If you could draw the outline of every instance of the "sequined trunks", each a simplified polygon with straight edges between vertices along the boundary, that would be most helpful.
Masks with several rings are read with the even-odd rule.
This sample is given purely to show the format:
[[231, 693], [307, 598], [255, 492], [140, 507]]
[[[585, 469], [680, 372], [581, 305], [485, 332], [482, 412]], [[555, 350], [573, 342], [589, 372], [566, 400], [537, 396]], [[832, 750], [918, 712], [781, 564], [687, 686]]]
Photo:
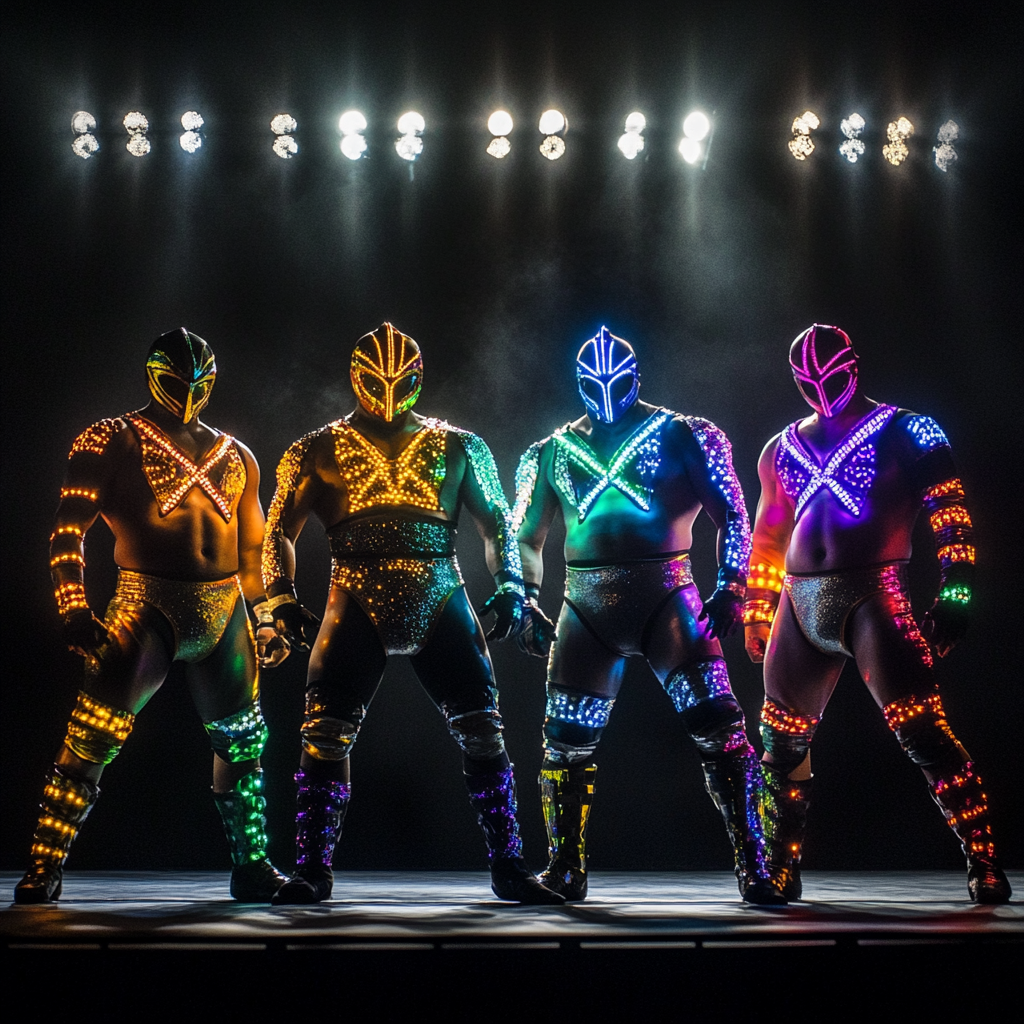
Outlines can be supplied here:
[[464, 582], [454, 553], [455, 525], [435, 518], [371, 517], [344, 521], [329, 532], [332, 560], [332, 586], [343, 589], [354, 597], [374, 624], [387, 654], [415, 654], [423, 648], [447, 600]]
[[565, 601], [599, 640], [612, 650], [624, 656], [641, 655], [645, 628], [652, 617], [675, 592], [694, 583], [689, 555], [684, 553], [665, 559], [639, 560], [592, 568], [567, 567]]
[[851, 614], [858, 605], [876, 594], [883, 593], [897, 596], [903, 614], [910, 615], [910, 603], [907, 594], [907, 567], [903, 561], [880, 566], [819, 575], [787, 574], [784, 583], [800, 628], [809, 642], [823, 653], [853, 657], [845, 639], [845, 628]]
[[137, 618], [145, 604], [160, 610], [172, 626], [176, 644], [174, 659], [188, 662], [197, 662], [210, 655], [221, 639], [241, 594], [238, 576], [215, 582], [199, 582], [170, 580], [120, 569], [115, 594], [107, 609], [106, 620], [108, 625], [115, 621]]

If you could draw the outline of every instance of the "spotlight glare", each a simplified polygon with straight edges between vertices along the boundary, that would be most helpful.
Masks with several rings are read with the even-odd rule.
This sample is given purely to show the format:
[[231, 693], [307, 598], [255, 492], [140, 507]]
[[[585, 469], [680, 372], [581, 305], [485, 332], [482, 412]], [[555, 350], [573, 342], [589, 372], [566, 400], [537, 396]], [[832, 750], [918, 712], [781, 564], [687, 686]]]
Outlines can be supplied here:
[[340, 142], [340, 149], [344, 156], [353, 161], [360, 159], [367, 148], [367, 143], [365, 138], [361, 134], [353, 133], [344, 136]]
[[133, 111], [126, 114], [123, 120], [123, 125], [129, 133], [145, 133], [149, 128], [149, 123], [147, 117], [139, 111]]
[[691, 165], [696, 163], [700, 160], [702, 153], [702, 147], [699, 141], [691, 137], [685, 137], [680, 141], [678, 149], [684, 160]]
[[709, 120], [705, 114], [699, 111], [694, 111], [687, 116], [683, 122], [683, 132], [686, 137], [700, 143], [706, 138], [710, 131], [711, 126]]
[[566, 120], [563, 114], [559, 111], [555, 109], [549, 109], [542, 114], [539, 121], [539, 129], [541, 133], [546, 136], [553, 136], [557, 135], [565, 130], [567, 126]]
[[89, 159], [100, 147], [97, 139], [91, 133], [84, 133], [76, 136], [72, 144], [73, 152], [78, 156], [84, 159]]
[[642, 133], [646, 126], [646, 120], [643, 114], [639, 112], [633, 112], [626, 118], [625, 125], [625, 131], [628, 133]]
[[194, 111], [187, 111], [182, 115], [180, 120], [183, 129], [187, 132], [196, 132], [204, 125], [204, 120], [198, 112]]
[[808, 134], [798, 134], [788, 143], [788, 147], [794, 158], [801, 161], [805, 160], [813, 153], [815, 146], [813, 141]]
[[403, 160], [413, 161], [423, 152], [423, 139], [413, 134], [406, 134], [396, 140], [395, 147], [398, 154]]
[[294, 132], [298, 127], [295, 119], [290, 114], [282, 113], [275, 116], [270, 123], [270, 128], [275, 135], [283, 135]]
[[488, 154], [497, 159], [501, 159], [508, 155], [511, 149], [509, 140], [504, 135], [491, 140], [486, 150]]
[[194, 154], [202, 145], [202, 138], [196, 131], [187, 131], [179, 137], [179, 144], [184, 151], [190, 154]]
[[356, 110], [350, 110], [343, 113], [339, 119], [339, 130], [346, 136], [366, 131], [367, 123], [365, 116], [360, 112]]
[[488, 131], [494, 136], [507, 136], [513, 129], [513, 119], [505, 110], [497, 110], [490, 115], [487, 123]]
[[560, 158], [564, 153], [566, 148], [563, 140], [556, 135], [552, 135], [545, 138], [539, 146], [539, 150], [543, 156], [552, 161]]
[[288, 159], [298, 152], [298, 146], [295, 140], [288, 135], [280, 134], [274, 141], [273, 146], [273, 150], [275, 154], [284, 159]]
[[404, 136], [411, 135], [417, 135], [421, 133], [425, 130], [425, 120], [419, 113], [411, 111], [402, 115], [397, 122], [397, 128], [400, 134]]
[[95, 118], [91, 113], [80, 110], [73, 115], [71, 126], [73, 131], [80, 134], [90, 132], [95, 129], [97, 123]]
[[632, 131], [628, 131], [620, 137], [617, 144], [619, 149], [627, 159], [632, 160], [644, 149], [644, 139], [638, 132]]

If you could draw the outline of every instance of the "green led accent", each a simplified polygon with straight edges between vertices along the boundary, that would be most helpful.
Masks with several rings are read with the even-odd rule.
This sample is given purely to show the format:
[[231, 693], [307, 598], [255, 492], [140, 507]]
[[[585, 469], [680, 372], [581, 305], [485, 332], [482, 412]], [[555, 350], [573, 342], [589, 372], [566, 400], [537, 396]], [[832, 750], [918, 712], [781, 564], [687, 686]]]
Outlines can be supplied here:
[[962, 583], [960, 584], [946, 584], [940, 589], [939, 598], [942, 601], [949, 601], [960, 604], [965, 605], [970, 603], [972, 595], [971, 587]]
[[530, 446], [521, 458], [515, 475], [516, 499], [512, 517], [512, 533], [518, 534], [532, 501], [533, 494], [539, 474], [539, 463], [544, 441], [540, 441]]
[[237, 866], [265, 859], [267, 855], [267, 843], [265, 811], [266, 802], [263, 796], [263, 774], [260, 768], [241, 778], [230, 792], [213, 794], [229, 842], [232, 862]]
[[214, 751], [224, 760], [232, 763], [253, 760], [261, 755], [268, 738], [268, 730], [257, 701], [224, 719], [204, 724]]
[[[583, 522], [595, 501], [610, 486], [615, 487], [644, 511], [649, 511], [651, 488], [633, 483], [623, 475], [649, 441], [660, 447], [660, 438], [653, 437], [673, 415], [665, 410], [658, 410], [642, 423], [617, 450], [607, 465], [603, 463], [587, 442], [566, 427], [552, 435], [556, 445], [567, 458], [594, 477], [595, 481], [587, 492], [578, 502], [570, 480], [561, 478], [565, 475], [556, 473], [561, 491], [577, 509], [579, 521]], [[653, 464], [659, 461], [659, 451], [647, 452]]]

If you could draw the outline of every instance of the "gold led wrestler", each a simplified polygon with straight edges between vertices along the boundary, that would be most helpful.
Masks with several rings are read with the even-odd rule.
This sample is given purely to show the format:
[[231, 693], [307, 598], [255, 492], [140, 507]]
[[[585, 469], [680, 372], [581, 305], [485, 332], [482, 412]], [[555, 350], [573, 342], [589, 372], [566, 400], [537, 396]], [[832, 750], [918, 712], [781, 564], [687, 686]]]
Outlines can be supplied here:
[[[260, 756], [268, 735], [259, 704], [259, 683], [253, 635], [243, 596], [254, 602], [263, 594], [259, 559], [265, 518], [258, 498], [259, 470], [252, 453], [235, 439], [202, 423], [197, 416], [209, 400], [216, 374], [214, 355], [207, 342], [182, 328], [160, 336], [150, 349], [145, 367], [152, 401], [140, 410], [92, 425], [72, 445], [50, 546], [50, 565], [66, 643], [85, 659], [84, 679], [65, 739], [46, 782], [28, 870], [15, 889], [16, 903], [55, 901], [61, 895], [63, 866], [71, 843], [99, 796], [98, 780], [131, 733], [135, 717], [160, 688], [173, 661], [184, 661], [189, 689], [213, 747], [213, 791], [233, 856], [230, 895], [244, 902], [268, 902], [285, 879], [267, 860]], [[84, 537], [100, 515], [114, 533], [119, 582], [102, 621], [89, 608], [84, 583]]]

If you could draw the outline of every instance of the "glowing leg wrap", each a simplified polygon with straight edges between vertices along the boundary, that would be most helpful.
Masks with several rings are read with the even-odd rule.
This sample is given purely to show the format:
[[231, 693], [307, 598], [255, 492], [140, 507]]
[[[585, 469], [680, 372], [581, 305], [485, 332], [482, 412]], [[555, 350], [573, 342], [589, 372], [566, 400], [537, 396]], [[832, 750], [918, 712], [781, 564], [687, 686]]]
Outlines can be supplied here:
[[522, 846], [517, 818], [517, 805], [513, 765], [499, 771], [465, 776], [471, 804], [485, 838], [491, 874], [491, 887], [499, 899], [513, 902], [537, 904], [563, 904], [564, 899], [541, 884], [528, 869], [522, 855]]
[[68, 727], [65, 744], [73, 753], [83, 760], [102, 765], [109, 764], [117, 755], [133, 728], [135, 718], [133, 714], [108, 706], [80, 691]]
[[581, 767], [557, 768], [542, 768], [539, 779], [540, 791], [549, 847], [549, 864], [540, 876], [541, 882], [550, 889], [564, 897], [567, 902], [583, 901], [587, 894], [585, 835], [593, 798], [596, 765]]
[[62, 868], [73, 840], [98, 798], [100, 789], [91, 783], [68, 776], [55, 766], [47, 779], [40, 807], [40, 815], [33, 839], [31, 851], [31, 866], [16, 887], [14, 893], [15, 902], [21, 904], [55, 901], [59, 898], [62, 888]]
[[1011, 897], [1011, 887], [999, 865], [991, 830], [988, 800], [976, 768], [949, 728], [938, 691], [934, 691], [923, 698], [909, 697], [890, 703], [883, 710], [887, 723], [913, 761], [921, 767], [929, 783], [932, 796], [950, 826], [961, 842], [968, 864], [968, 892], [974, 902], [989, 904], [1006, 903]]

